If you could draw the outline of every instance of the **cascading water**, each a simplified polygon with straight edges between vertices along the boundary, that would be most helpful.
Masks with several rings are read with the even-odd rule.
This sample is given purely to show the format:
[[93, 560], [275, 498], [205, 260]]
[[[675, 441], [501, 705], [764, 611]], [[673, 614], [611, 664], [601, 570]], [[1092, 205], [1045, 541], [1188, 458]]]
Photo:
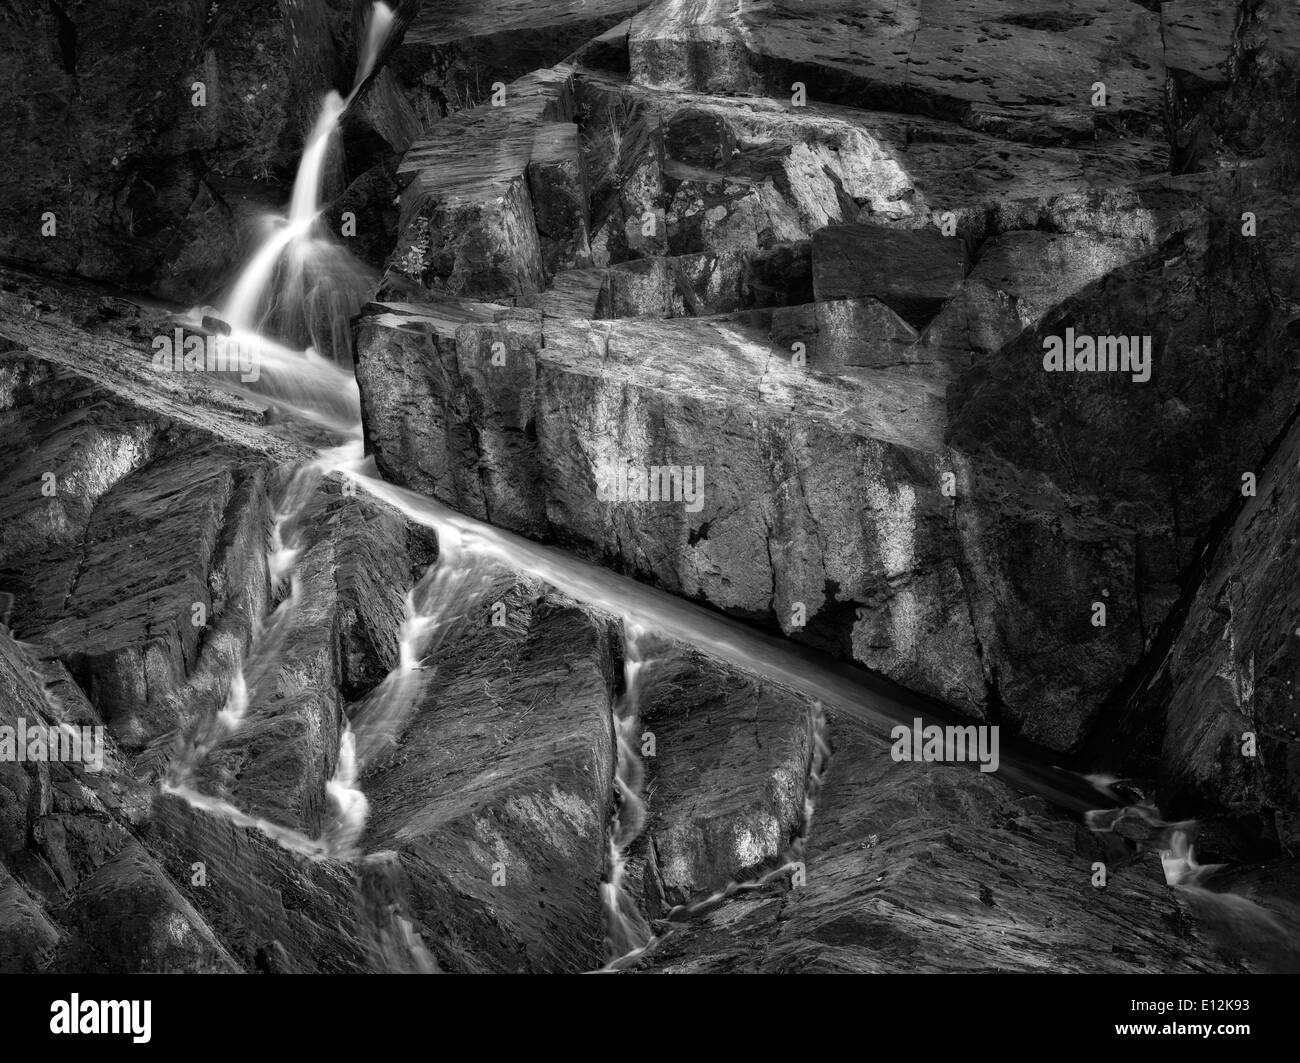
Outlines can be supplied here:
[[335, 816], [323, 833], [323, 844], [329, 856], [336, 859], [350, 859], [360, 854], [359, 842], [368, 817], [369, 803], [359, 784], [360, 764], [356, 749], [356, 737], [350, 725], [344, 724], [341, 736], [335, 774], [326, 785], [326, 794], [335, 809]]
[[[393, 28], [394, 11], [381, 1], [368, 12], [365, 38], [352, 88], [346, 100], [333, 91], [326, 96], [300, 161], [287, 218], [271, 219], [271, 231], [239, 276], [221, 313], [232, 341], [254, 351], [259, 372], [257, 394], [349, 439], [342, 454], [329, 449], [294, 473], [272, 523], [267, 568], [273, 596], [288, 582], [290, 592], [254, 630], [250, 652], [232, 681], [226, 702], [211, 721], [200, 721], [180, 747], [163, 781], [163, 790], [234, 822], [260, 830], [290, 849], [316, 858], [353, 853], [366, 817], [366, 801], [356, 782], [359, 768], [354, 731], [344, 723], [334, 776], [325, 786], [336, 812], [319, 840], [243, 812], [227, 801], [198, 792], [193, 783], [197, 769], [216, 746], [240, 730], [264, 680], [272, 676], [301, 600], [302, 587], [293, 570], [302, 548], [297, 523], [326, 470], [348, 460], [359, 443], [360, 406], [354, 378], [336, 362], [350, 367], [350, 354], [335, 344], [327, 345], [334, 361], [323, 360], [311, 347], [296, 351], [262, 334], [278, 299], [287, 292], [299, 308], [324, 283], [336, 284], [327, 295], [328, 310], [339, 311], [339, 288], [354, 290], [357, 310], [365, 272], [340, 248], [320, 238], [317, 231], [324, 170], [332, 140], [343, 115], [373, 71], [380, 52]], [[281, 328], [282, 332], [312, 335], [311, 322], [305, 329]]]
[[647, 629], [635, 624], [624, 626], [624, 692], [614, 705], [612, 713], [616, 756], [614, 782], [617, 801], [608, 838], [607, 874], [601, 888], [606, 925], [606, 943], [608, 958], [612, 961], [641, 952], [652, 937], [651, 928], [627, 890], [627, 850], [645, 828], [646, 809], [643, 797], [644, 767], [637, 748], [640, 698], [650, 660], [646, 657]]
[[455, 531], [439, 537], [439, 557], [407, 595], [406, 616], [399, 633], [399, 657], [397, 665], [354, 715], [352, 725], [357, 734], [359, 760], [364, 766], [396, 743], [416, 705], [425, 675], [425, 665], [447, 633], [464, 620], [477, 603], [481, 589], [491, 580], [492, 569], [471, 555]]
[[[1228, 866], [1223, 864], [1203, 865], [1196, 860], [1193, 844], [1199, 825], [1193, 820], [1171, 822], [1163, 819], [1158, 809], [1150, 803], [1137, 803], [1113, 809], [1088, 811], [1084, 819], [1091, 830], [1101, 833], [1115, 833], [1138, 844], [1139, 849], [1158, 852], [1166, 883], [1186, 902], [1203, 931], [1220, 946], [1235, 949], [1244, 946], [1266, 966], [1279, 971], [1295, 970], [1300, 963], [1300, 934], [1267, 909], [1237, 892], [1208, 889], [1207, 881]], [[1098, 786], [1118, 797], [1113, 785], [1118, 781], [1104, 777], [1093, 777]]]
[[[380, 2], [371, 8], [353, 87], [346, 98], [328, 94], [304, 151], [287, 217], [278, 219], [234, 287], [223, 312], [233, 338], [256, 346], [261, 374], [255, 393], [293, 414], [343, 436], [349, 441], [313, 464], [313, 473], [339, 471], [416, 522], [436, 530], [445, 557], [413, 593], [401, 639], [401, 662], [344, 730], [332, 792], [339, 809], [334, 836], [355, 837], [365, 809], [356, 782], [368, 759], [398, 735], [412, 707], [420, 678], [417, 664], [451, 616], [440, 616], [486, 562], [498, 563], [546, 582], [578, 601], [648, 629], [690, 631], [702, 651], [798, 690], [872, 723], [910, 722], [917, 711], [874, 689], [861, 677], [828, 671], [787, 642], [755, 635], [737, 624], [699, 610], [675, 598], [463, 516], [433, 501], [383, 482], [361, 458], [359, 393], [347, 359], [332, 351], [340, 365], [266, 337], [261, 330], [274, 324], [274, 307], [286, 301], [301, 309], [313, 272], [327, 272], [332, 256], [347, 255], [318, 232], [321, 184], [330, 146], [342, 117], [372, 73], [394, 23], [393, 9]], [[1077, 782], [1069, 775], [1003, 757], [1003, 772], [1037, 789], [1066, 794]], [[287, 576], [294, 558], [293, 547], [283, 542], [282, 528], [293, 518], [287, 511], [277, 517], [270, 568], [276, 582]], [[280, 619], [291, 617], [297, 592], [290, 576], [290, 594], [270, 620], [256, 662], [273, 662]]]
[[366, 26], [366, 35], [354, 80], [353, 87], [345, 103], [345, 107], [351, 103], [366, 81], [374, 71], [380, 52], [393, 30], [396, 14], [386, 3], [376, 3], [370, 11]]
[[[267, 563], [271, 593], [275, 595], [287, 579], [291, 590], [267, 616], [259, 618], [252, 634], [249, 652], [233, 676], [225, 702], [213, 720], [198, 720], [187, 738], [181, 742], [167, 772], [163, 790], [187, 798], [199, 796], [194, 784], [195, 774], [209, 755], [223, 742], [237, 734], [244, 724], [250, 709], [265, 692], [266, 682], [273, 678], [285, 640], [293, 625], [301, 600], [301, 584], [292, 571], [301, 549], [299, 530], [294, 522], [319, 483], [324, 468], [336, 458], [331, 451], [293, 473], [273, 520]], [[286, 828], [275, 828], [284, 831], [297, 851], [312, 851], [315, 844]], [[250, 825], [260, 826], [254, 817], [245, 817]]]
[[[329, 92], [306, 143], [286, 216], [268, 219], [268, 229], [218, 314], [234, 339], [256, 350], [260, 375], [256, 395], [345, 439], [295, 474], [273, 522], [268, 567], [273, 594], [288, 584], [288, 593], [257, 628], [247, 659], [234, 675], [223, 707], [188, 736], [163, 783], [163, 790], [238, 825], [259, 830], [286, 848], [313, 859], [358, 858], [369, 805], [359, 783], [367, 765], [397, 741], [418, 703], [426, 662], [498, 564], [541, 581], [589, 607], [623, 619], [626, 643], [625, 692], [613, 709], [617, 805], [609, 832], [607, 877], [602, 887], [610, 970], [624, 969], [645, 955], [681, 922], [802, 867], [807, 839], [828, 756], [823, 705], [864, 722], [882, 736], [895, 723], [909, 724], [926, 711], [858, 671], [831, 666], [784, 639], [769, 638], [663, 592], [461, 515], [435, 501], [383, 482], [362, 456], [359, 395], [351, 368], [350, 336], [340, 323], [358, 309], [371, 281], [357, 262], [322, 232], [320, 199], [329, 152], [343, 117], [372, 73], [394, 23], [393, 9], [379, 2], [370, 9], [356, 75], [347, 97]], [[441, 556], [409, 594], [394, 669], [342, 726], [335, 773], [325, 786], [334, 813], [319, 839], [246, 813], [225, 799], [202, 793], [194, 783], [196, 770], [213, 748], [239, 732], [273, 669], [300, 602], [301, 587], [293, 573], [301, 548], [294, 525], [324, 475], [340, 473], [414, 522], [437, 531]], [[674, 631], [699, 651], [812, 698], [811, 745], [801, 826], [779, 865], [754, 879], [734, 883], [673, 908], [652, 928], [627, 891], [628, 849], [644, 828], [643, 769], [636, 747], [647, 638], [653, 631]], [[1192, 824], [1165, 824], [1149, 805], [1088, 812], [1092, 829], [1109, 831], [1134, 822], [1163, 833], [1162, 861], [1168, 883], [1206, 909], [1276, 935], [1284, 932], [1272, 915], [1242, 896], [1212, 892], [1200, 885], [1215, 869], [1197, 865], [1190, 843]], [[1004, 753], [1001, 772], [1007, 781], [1079, 812], [1090, 810], [1099, 790], [1123, 806], [1120, 796], [1069, 773]], [[413, 942], [393, 944], [394, 957], [418, 951]]]
[[601, 972], [614, 972], [627, 969], [654, 951], [668, 936], [691, 919], [714, 909], [736, 894], [757, 890], [784, 876], [804, 873], [806, 849], [817, 801], [822, 787], [830, 750], [826, 735], [826, 717], [821, 705], [814, 702], [809, 717], [810, 756], [805, 781], [803, 808], [798, 830], [783, 854], [779, 865], [751, 879], [731, 881], [709, 894], [689, 900], [670, 909], [658, 923], [655, 931], [626, 952], [612, 959]]
[[[804, 695], [867, 726], [870, 732], [884, 737], [896, 723], [910, 727], [918, 716], [927, 724], [940, 718], [929, 705], [851, 666], [837, 664], [790, 641], [759, 633], [728, 617], [702, 609], [681, 598], [544, 545], [470, 518], [431, 498], [379, 479], [369, 458], [364, 462], [342, 463], [336, 468], [373, 496], [389, 504], [414, 522], [439, 533], [456, 532], [469, 551], [552, 586], [572, 599], [612, 617], [656, 631], [688, 633], [689, 643], [700, 652]], [[998, 773], [1011, 784], [1050, 798], [1058, 806], [1081, 813], [1097, 806], [1098, 788], [1080, 776], [1003, 749]]]
[[319, 224], [324, 176], [332, 142], [343, 117], [374, 70], [380, 53], [392, 30], [396, 15], [388, 5], [379, 1], [368, 12], [364, 41], [350, 92], [345, 99], [333, 90], [325, 96], [300, 160], [287, 217], [267, 218], [267, 234], [239, 277], [218, 315], [232, 330], [255, 344], [270, 332], [290, 342], [298, 341], [326, 354], [337, 364], [351, 367], [350, 337], [334, 326], [358, 311], [372, 286], [372, 278], [364, 267], [340, 246], [324, 238]]

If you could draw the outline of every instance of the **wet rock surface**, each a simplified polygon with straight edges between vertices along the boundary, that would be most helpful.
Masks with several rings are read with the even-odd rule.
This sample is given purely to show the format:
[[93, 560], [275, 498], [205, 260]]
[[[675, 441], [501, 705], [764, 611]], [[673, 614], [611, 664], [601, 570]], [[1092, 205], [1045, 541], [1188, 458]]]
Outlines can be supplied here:
[[652, 735], [654, 758], [643, 758], [648, 765], [649, 817], [644, 834], [645, 881], [642, 894], [666, 909], [768, 869], [779, 861], [802, 822], [807, 779], [814, 752], [812, 706], [784, 690], [764, 686], [700, 656], [665, 647], [646, 663], [638, 698], [642, 735]]
[[[368, 829], [367, 845], [393, 851], [412, 884], [411, 901], [443, 969], [468, 972], [588, 970], [602, 963], [599, 883], [603, 874], [612, 777], [611, 689], [613, 681], [607, 629], [578, 610], [508, 581], [490, 587], [464, 612], [463, 628], [436, 649], [429, 669], [435, 673], [416, 698], [413, 719], [392, 750], [379, 753], [362, 779], [375, 812]], [[489, 620], [498, 601], [504, 623], [497, 627]]]
[[[510, 182], [468, 228], [517, 272], [413, 276], [405, 244], [390, 260], [388, 289], [432, 317], [447, 314], [447, 295], [541, 309], [540, 323], [455, 341], [395, 357], [372, 321], [413, 333], [380, 306], [362, 327], [364, 408], [404, 420], [368, 430], [383, 472], [511, 529], [586, 550], [603, 561], [821, 645], [1060, 750], [1078, 749], [1096, 716], [1152, 647], [1201, 544], [1232, 500], [1226, 470], [1256, 464], [1290, 413], [1288, 301], [1269, 277], [1289, 275], [1295, 218], [1267, 156], [1173, 180], [1160, 125], [1161, 68], [1144, 57], [1171, 51], [1170, 77], [1236, 29], [1189, 8], [1166, 11], [1171, 43], [1160, 44], [1161, 15], [1126, 4], [1050, 17], [953, 2], [944, 31], [919, 14], [854, 15], [829, 4], [796, 19], [778, 6], [655, 5], [630, 22], [626, 77], [565, 65], [505, 87], [504, 102], [455, 117], [406, 157], [413, 181], [468, 185], [477, 166], [484, 198], [502, 177]], [[591, 246], [591, 266], [548, 272], [525, 225], [538, 190], [522, 178], [538, 131], [555, 116], [573, 117], [584, 141], [589, 212], [571, 231]], [[607, 458], [642, 466], [700, 465], [716, 479], [697, 516], [607, 506], [596, 495], [597, 470]], [[1096, 374], [1042, 373], [1043, 341], [1067, 333], [1150, 336], [1153, 386]], [[865, 434], [926, 452], [878, 460], [816, 433], [791, 446], [790, 417], [817, 424], [817, 389], [830, 385], [853, 408], [883, 413]], [[1269, 93], [1286, 80], [1287, 47], [1273, 33], [1228, 81]], [[768, 97], [773, 70], [798, 69], [810, 87], [806, 106]], [[980, 70], [1002, 47], [1022, 51], [1026, 60], [1003, 76], [962, 78], [953, 63]], [[812, 500], [848, 481], [860, 515], [841, 522]], [[741, 311], [743, 318], [654, 332], [644, 318], [708, 318]], [[1245, 234], [1238, 205], [1247, 200], [1270, 219], [1271, 236]], [[1087, 50], [1096, 49], [1108, 103], [1092, 102]], [[508, 166], [488, 143], [494, 126], [511, 129]], [[727, 417], [700, 409], [715, 386], [727, 394]], [[440, 228], [412, 199], [408, 231]], [[910, 647], [937, 638], [944, 651], [917, 662]], [[575, 337], [574, 321], [631, 318], [637, 326], [589, 325]], [[1203, 372], [1207, 362], [1233, 367], [1233, 380]], [[796, 602], [810, 615], [806, 630], [789, 619]], [[411, 382], [410, 361], [438, 367]], [[889, 582], [863, 582], [864, 566]]]
[[[645, 964], [648, 970], [675, 972], [831, 973], [1041, 971], [1063, 972], [1224, 971], [1232, 968], [1197, 931], [1186, 903], [1168, 888], [1155, 855], [1111, 869], [1107, 888], [1094, 888], [1092, 860], [1114, 857], [1098, 850], [1095, 838], [1036, 799], [1018, 795], [990, 776], [968, 768], [893, 763], [886, 749], [840, 731], [818, 805], [806, 859], [806, 883], [792, 888], [784, 884], [735, 899], [667, 935]], [[1107, 928], [1102, 938], [1092, 932], [1099, 922]]]
[[1234, 815], [1255, 823], [1265, 837], [1273, 834], [1290, 849], [1298, 832], [1295, 771], [1300, 722], [1291, 662], [1300, 633], [1289, 563], [1296, 541], [1296, 471], [1300, 458], [1300, 437], [1293, 426], [1259, 478], [1255, 495], [1245, 497], [1231, 529], [1221, 544], [1167, 662], [1168, 694], [1163, 706], [1166, 722], [1162, 752], [1167, 784], [1174, 792], [1227, 808]]
[[[611, 885], [658, 936], [633, 967], [644, 972], [951, 971], [1192, 972], [1296, 970], [1296, 819], [1293, 569], [1300, 144], [1293, 115], [1300, 22], [1283, 0], [1065, 3], [686, 2], [397, 3], [394, 32], [321, 167], [321, 230], [379, 272], [356, 271], [363, 312], [326, 323], [354, 340], [362, 440], [298, 418], [295, 402], [204, 373], [160, 371], [150, 352], [186, 302], [219, 302], [266, 209], [281, 211], [322, 94], [352, 84], [365, 4], [10, 5], [0, 96], [14, 149], [0, 166], [1, 255], [0, 298], [0, 727], [102, 728], [102, 762], [0, 756], [0, 972], [579, 972], [618, 960]], [[1162, 870], [1159, 853], [1185, 843], [1149, 808], [1102, 832], [976, 768], [899, 761], [856, 719], [705, 655], [686, 630], [650, 632], [641, 672], [617, 602], [568, 600], [484, 531], [370, 497], [368, 474], [787, 639], [1019, 740], [1028, 760], [1137, 776], [1096, 801], [1147, 800], [1200, 822], [1203, 849], [1231, 868]], [[1044, 349], [1067, 335], [1149, 341], [1150, 360], [1106, 371], [1045, 372]], [[620, 851], [612, 831], [641, 801], [645, 815]], [[617, 721], [634, 696], [637, 723], [625, 749]], [[349, 381], [327, 413], [356, 417]], [[164, 35], [176, 48], [143, 62], [146, 42]]]

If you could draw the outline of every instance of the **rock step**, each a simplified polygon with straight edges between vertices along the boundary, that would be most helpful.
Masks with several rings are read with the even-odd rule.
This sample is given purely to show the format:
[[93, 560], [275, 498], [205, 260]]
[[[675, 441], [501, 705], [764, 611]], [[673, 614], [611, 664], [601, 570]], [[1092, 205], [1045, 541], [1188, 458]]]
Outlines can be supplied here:
[[643, 683], [638, 700], [642, 736], [653, 735], [655, 756], [642, 759], [647, 771], [648, 818], [642, 843], [634, 847], [634, 854], [644, 853], [646, 881], [641, 892], [653, 902], [645, 907], [651, 918], [663, 915], [667, 909], [769, 868], [779, 860], [802, 823], [806, 780], [813, 751], [810, 726], [812, 707], [805, 699], [763, 684], [677, 645], [652, 651], [642, 669]]
[[[628, 35], [631, 78], [637, 84], [714, 94], [768, 92], [789, 98], [794, 81], [805, 83], [807, 97], [856, 107], [930, 115], [977, 126], [992, 125], [1008, 138], [1053, 142], [1093, 139], [1094, 130], [1160, 132], [1164, 69], [1150, 58], [1161, 54], [1161, 17], [1126, 0], [1102, 0], [1086, 13], [1046, 15], [1021, 3], [1008, 8], [995, 0], [940, 0], [936, 3], [908, 2], [899, 9], [865, 11], [852, 0], [822, 0], [789, 8], [776, 3], [745, 4], [735, 0], [674, 0], [654, 5], [633, 17]], [[1108, 89], [1105, 108], [1094, 108], [1094, 85], [1100, 80]]]

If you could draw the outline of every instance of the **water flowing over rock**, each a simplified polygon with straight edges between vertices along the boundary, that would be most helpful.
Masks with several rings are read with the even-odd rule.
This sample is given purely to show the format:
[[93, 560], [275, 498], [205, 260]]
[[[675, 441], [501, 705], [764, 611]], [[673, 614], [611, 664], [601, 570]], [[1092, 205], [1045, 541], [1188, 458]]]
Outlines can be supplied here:
[[1300, 198], [1300, 18], [1290, 0], [1096, 0], [1048, 9], [1024, 0], [610, 0], [156, 4], [30, 1], [1, 10], [0, 315], [0, 870], [0, 973], [1273, 972], [1300, 968], [1296, 544], [1300, 532]]

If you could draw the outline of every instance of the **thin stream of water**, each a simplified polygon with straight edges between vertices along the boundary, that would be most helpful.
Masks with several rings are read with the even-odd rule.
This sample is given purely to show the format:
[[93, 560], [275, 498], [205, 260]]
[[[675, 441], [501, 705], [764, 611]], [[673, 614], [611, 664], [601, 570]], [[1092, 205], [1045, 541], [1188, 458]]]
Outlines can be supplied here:
[[646, 807], [643, 796], [644, 766], [638, 751], [639, 705], [650, 661], [647, 657], [646, 648], [649, 633], [641, 626], [633, 624], [624, 627], [624, 691], [612, 708], [612, 719], [616, 753], [614, 783], [617, 801], [608, 835], [607, 871], [601, 890], [606, 926], [606, 945], [609, 958], [614, 959], [643, 949], [652, 936], [651, 928], [627, 888], [627, 850], [645, 829]]

